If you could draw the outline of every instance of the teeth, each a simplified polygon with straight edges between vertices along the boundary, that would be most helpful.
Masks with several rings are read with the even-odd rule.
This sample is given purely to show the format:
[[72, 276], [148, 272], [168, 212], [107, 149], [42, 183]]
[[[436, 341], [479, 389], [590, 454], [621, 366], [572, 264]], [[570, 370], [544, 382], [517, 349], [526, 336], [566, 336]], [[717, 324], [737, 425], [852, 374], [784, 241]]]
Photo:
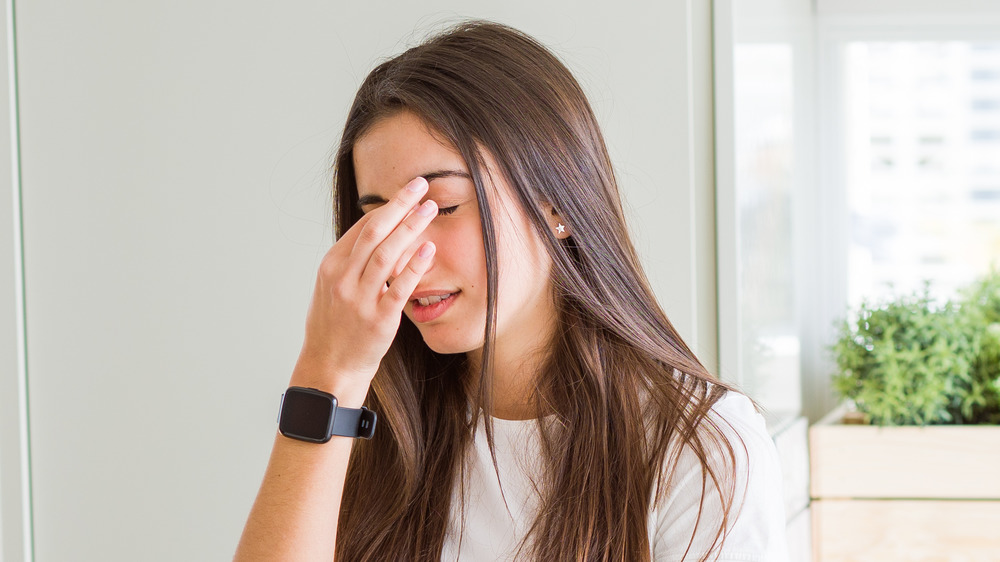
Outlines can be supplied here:
[[421, 298], [416, 299], [420, 305], [424, 306], [428, 306], [432, 304], [435, 304], [451, 296], [451, 294], [444, 294], [446, 295], [432, 296]]

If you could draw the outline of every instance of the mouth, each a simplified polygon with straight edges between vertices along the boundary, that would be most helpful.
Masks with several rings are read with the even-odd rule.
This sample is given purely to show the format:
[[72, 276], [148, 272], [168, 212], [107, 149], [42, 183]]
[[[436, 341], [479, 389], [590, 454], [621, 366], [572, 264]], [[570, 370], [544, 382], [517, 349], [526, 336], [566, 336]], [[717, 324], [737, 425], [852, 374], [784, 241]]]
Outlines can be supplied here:
[[448, 293], [446, 294], [438, 295], [434, 295], [421, 298], [413, 299], [412, 301], [415, 305], [426, 306], [436, 304], [458, 293]]
[[426, 295], [411, 300], [413, 316], [413, 320], [418, 323], [429, 322], [443, 315], [462, 291], [457, 291], [452, 293], [445, 293], [434, 295]]

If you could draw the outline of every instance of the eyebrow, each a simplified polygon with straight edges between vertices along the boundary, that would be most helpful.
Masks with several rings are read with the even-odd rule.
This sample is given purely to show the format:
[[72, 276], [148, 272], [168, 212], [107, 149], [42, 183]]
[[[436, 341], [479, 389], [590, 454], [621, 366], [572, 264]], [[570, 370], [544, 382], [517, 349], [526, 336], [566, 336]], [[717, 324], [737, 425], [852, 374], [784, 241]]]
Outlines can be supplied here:
[[[419, 177], [423, 177], [429, 182], [439, 178], [450, 177], [460, 177], [471, 180], [472, 179], [469, 173], [459, 170], [439, 170], [420, 174]], [[357, 205], [359, 209], [364, 206], [376, 204], [383, 204], [387, 202], [381, 195], [371, 194], [359, 198]]]

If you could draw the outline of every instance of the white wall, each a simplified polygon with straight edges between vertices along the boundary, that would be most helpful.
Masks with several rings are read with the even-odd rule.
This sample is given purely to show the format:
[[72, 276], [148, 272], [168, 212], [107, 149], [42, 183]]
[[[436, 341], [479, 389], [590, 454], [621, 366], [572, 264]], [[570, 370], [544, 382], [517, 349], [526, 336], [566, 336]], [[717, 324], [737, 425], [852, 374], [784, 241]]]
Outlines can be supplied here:
[[[328, 186], [330, 157], [356, 86], [377, 60], [397, 53], [443, 21], [469, 16], [497, 19], [535, 35], [565, 59], [589, 92], [607, 137], [649, 276], [672, 321], [711, 367], [716, 363], [709, 3], [692, 0], [623, 3], [439, 1], [421, 3], [291, 3], [208, 0], [74, 2], [70, 0], [38, 0], [18, 4], [18, 42], [33, 493], [36, 560], [214, 560], [230, 558], [260, 480], [273, 436], [277, 404], [301, 344], [303, 322], [317, 263], [331, 242]], [[9, 236], [1, 240], [3, 307], [11, 300]], [[5, 389], [13, 377], [5, 354], [2, 375]], [[6, 330], [0, 343], [5, 352], [17, 349]]]

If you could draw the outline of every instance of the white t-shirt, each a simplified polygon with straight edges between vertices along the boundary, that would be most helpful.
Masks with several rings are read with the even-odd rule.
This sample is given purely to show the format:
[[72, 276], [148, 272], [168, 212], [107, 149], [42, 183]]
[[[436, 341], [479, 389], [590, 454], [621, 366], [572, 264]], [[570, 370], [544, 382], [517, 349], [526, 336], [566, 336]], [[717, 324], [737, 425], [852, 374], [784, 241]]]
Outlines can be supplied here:
[[[481, 421], [473, 446], [469, 450], [469, 468], [465, 485], [464, 528], [458, 485], [453, 500], [453, 513], [445, 539], [442, 561], [471, 561], [512, 560], [536, 513], [539, 497], [531, 476], [540, 473], [539, 435], [537, 420], [506, 420], [494, 418], [494, 435], [501, 492]], [[730, 392], [713, 406], [712, 413], [718, 424], [736, 452], [737, 480], [728, 533], [718, 560], [722, 562], [788, 562], [781, 471], [774, 444], [767, 432], [763, 418], [743, 394]], [[700, 460], [687, 447], [681, 454], [670, 491], [649, 513], [648, 525], [653, 561], [658, 562], [680, 561], [691, 539], [702, 493]], [[701, 521], [686, 561], [699, 560], [708, 550], [721, 520], [721, 498], [709, 478]], [[736, 432], [747, 446], [745, 455]]]

